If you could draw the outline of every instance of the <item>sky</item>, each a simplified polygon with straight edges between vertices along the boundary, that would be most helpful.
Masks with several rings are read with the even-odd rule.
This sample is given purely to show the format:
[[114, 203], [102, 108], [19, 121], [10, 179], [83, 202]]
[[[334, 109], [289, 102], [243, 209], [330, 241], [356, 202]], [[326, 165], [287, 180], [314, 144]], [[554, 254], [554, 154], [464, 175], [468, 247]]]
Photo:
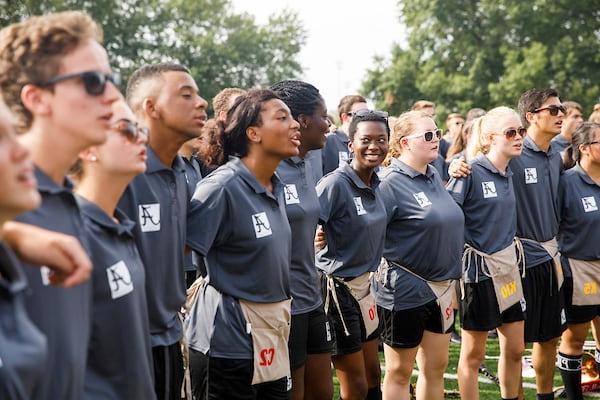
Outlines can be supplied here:
[[348, 0], [232, 0], [235, 12], [247, 12], [255, 16], [258, 23], [263, 24], [267, 22], [268, 16], [285, 8], [297, 11], [307, 34], [306, 43], [298, 57], [305, 71], [302, 79], [317, 87], [325, 99], [328, 109], [334, 111], [341, 97], [358, 91], [367, 71], [373, 65], [373, 56], [378, 55], [388, 58], [393, 44], [406, 42], [406, 33], [398, 18], [399, 9], [396, 0], [374, 0], [368, 1]]

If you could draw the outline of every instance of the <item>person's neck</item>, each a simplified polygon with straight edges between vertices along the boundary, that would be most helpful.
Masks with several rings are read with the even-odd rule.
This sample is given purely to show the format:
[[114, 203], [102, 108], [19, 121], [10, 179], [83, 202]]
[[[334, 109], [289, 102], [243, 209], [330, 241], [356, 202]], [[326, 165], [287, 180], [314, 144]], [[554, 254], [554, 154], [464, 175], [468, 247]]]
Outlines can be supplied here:
[[150, 134], [148, 140], [148, 144], [160, 161], [167, 167], [171, 168], [175, 159], [179, 152], [182, 146], [187, 140], [185, 137], [159, 124], [149, 124], [150, 128]]
[[192, 158], [193, 154], [193, 149], [185, 146], [183, 146], [179, 149], [178, 154], [188, 160], [189, 160]]
[[427, 167], [428, 163], [421, 161], [417, 160], [413, 157], [406, 151], [405, 151], [397, 158], [401, 161], [415, 170], [419, 172], [424, 175], [425, 175], [427, 171]]
[[274, 173], [281, 160], [277, 158], [267, 157], [267, 156], [250, 153], [241, 159], [241, 162], [247, 167], [256, 178], [261, 185], [265, 187], [268, 191], [272, 192], [273, 190], [272, 180], [271, 180]]
[[350, 123], [345, 123], [341, 125], [337, 131], [339, 132], [341, 131], [343, 133], [347, 136], [348, 136], [348, 134]]
[[299, 147], [299, 153], [298, 157], [302, 159], [304, 159], [306, 155], [309, 151], [313, 150], [314, 149], [309, 149], [305, 146], [302, 143]]
[[504, 155], [498, 152], [492, 150], [484, 156], [488, 157], [487, 158], [502, 175], [505, 175], [507, 170], [510, 159]]
[[359, 164], [356, 159], [352, 159], [351, 166], [354, 171], [355, 171], [357, 175], [361, 180], [366, 185], [370, 187], [372, 178], [374, 172], [373, 168], [364, 167]]
[[541, 151], [547, 152], [550, 146], [551, 141], [555, 135], [552, 133], [539, 130], [536, 126], [532, 125], [528, 128], [527, 134]]
[[67, 141], [61, 140], [61, 134], [55, 134], [51, 127], [42, 126], [35, 124], [28, 131], [19, 137], [20, 143], [29, 150], [30, 158], [36, 166], [47, 175], [52, 181], [61, 186], [64, 184], [64, 180], [69, 170], [75, 162], [78, 154], [83, 148], [78, 147], [73, 141]]
[[115, 210], [119, 201], [128, 185], [133, 178], [131, 175], [123, 176], [104, 173], [100, 171], [95, 171], [86, 176], [76, 185], [75, 193], [95, 204], [105, 212], [109, 217], [114, 218]]
[[592, 161], [589, 156], [581, 158], [580, 165], [581, 167], [596, 184], [600, 185], [600, 165]]

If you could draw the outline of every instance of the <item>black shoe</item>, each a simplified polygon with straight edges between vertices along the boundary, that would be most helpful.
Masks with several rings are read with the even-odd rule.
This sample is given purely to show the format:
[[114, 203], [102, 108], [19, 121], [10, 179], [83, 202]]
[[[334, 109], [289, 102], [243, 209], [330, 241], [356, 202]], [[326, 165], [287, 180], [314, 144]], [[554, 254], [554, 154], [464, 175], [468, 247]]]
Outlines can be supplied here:
[[451, 332], [450, 342], [456, 344], [461, 344], [462, 340], [460, 335], [456, 332], [455, 331]]

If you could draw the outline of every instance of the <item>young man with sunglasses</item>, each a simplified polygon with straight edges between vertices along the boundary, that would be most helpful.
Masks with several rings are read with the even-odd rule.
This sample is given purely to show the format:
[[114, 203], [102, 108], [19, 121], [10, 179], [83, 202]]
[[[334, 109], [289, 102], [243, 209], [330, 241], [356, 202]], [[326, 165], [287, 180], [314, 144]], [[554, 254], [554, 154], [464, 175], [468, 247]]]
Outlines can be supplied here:
[[[513, 173], [513, 181], [517, 204], [524, 205], [517, 208], [517, 235], [523, 243], [526, 271], [523, 283], [526, 310], [525, 331], [525, 342], [533, 342], [533, 364], [536, 374], [537, 400], [553, 399], [553, 380], [558, 340], [566, 326], [563, 296], [561, 289], [563, 278], [555, 236], [558, 232], [559, 220], [557, 192], [562, 165], [561, 157], [552, 140], [561, 131], [565, 110], [559, 99], [557, 90], [551, 89], [531, 89], [524, 93], [519, 100], [519, 111], [523, 126], [528, 127], [521, 156], [514, 158], [509, 165]], [[470, 166], [456, 159], [450, 166], [450, 176], [461, 177], [470, 173]]]
[[145, 173], [136, 177], [128, 187], [119, 203], [119, 208], [138, 224], [133, 231], [136, 243], [146, 269], [146, 285], [156, 392], [158, 399], [179, 400], [183, 378], [183, 361], [179, 343], [183, 332], [178, 313], [185, 301], [184, 254], [186, 235], [186, 217], [191, 194], [186, 181], [184, 160], [177, 153], [185, 142], [200, 135], [207, 117], [206, 111], [207, 103], [199, 94], [199, 90], [188, 69], [172, 62], [142, 66], [132, 74], [127, 86], [127, 101], [141, 123], [150, 129], [147, 153], [147, 168]]
[[[102, 38], [101, 29], [89, 16], [80, 12], [65, 12], [32, 18], [5, 28], [0, 34], [0, 85], [6, 101], [19, 118], [19, 127], [23, 133], [19, 140], [29, 150], [35, 166], [35, 174], [42, 199], [41, 207], [18, 218], [20, 222], [50, 229], [79, 238], [85, 246], [85, 226], [66, 174], [81, 150], [105, 142], [112, 114], [111, 105], [120, 97], [117, 88], [118, 76], [112, 73], [106, 52], [100, 43]], [[35, 399], [81, 399], [91, 324], [90, 320], [92, 292], [89, 282], [68, 289], [50, 286], [57, 276], [43, 266], [23, 263], [31, 293], [26, 304], [30, 316], [39, 329], [46, 335], [49, 353], [44, 366], [45, 373]]]

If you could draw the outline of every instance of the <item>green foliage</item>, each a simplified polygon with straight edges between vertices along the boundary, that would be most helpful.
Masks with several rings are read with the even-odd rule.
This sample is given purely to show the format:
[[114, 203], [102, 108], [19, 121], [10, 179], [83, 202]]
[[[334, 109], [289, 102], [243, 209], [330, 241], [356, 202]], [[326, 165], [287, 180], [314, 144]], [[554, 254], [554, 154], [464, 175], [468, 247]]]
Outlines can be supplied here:
[[93, 0], [0, 0], [0, 28], [29, 16], [64, 10], [84, 10], [103, 26], [104, 41], [114, 67], [126, 78], [140, 65], [161, 61], [176, 61], [190, 68], [203, 96], [209, 101], [223, 87], [237, 87], [248, 88], [271, 84], [279, 80], [297, 77], [303, 72], [297, 56], [306, 38], [306, 33], [296, 13], [284, 10], [271, 17], [266, 25], [258, 25], [253, 16], [246, 13], [234, 13], [230, 0]]
[[406, 24], [409, 34], [407, 48], [395, 45], [388, 63], [377, 58], [363, 83], [362, 93], [376, 100], [378, 106], [395, 114], [407, 110], [416, 100], [427, 99], [438, 103], [437, 112], [442, 118], [450, 112], [464, 112], [473, 107], [491, 108], [498, 105], [515, 106], [521, 93], [532, 87], [554, 87], [559, 90], [562, 100], [576, 100], [589, 112], [600, 94], [600, 10], [596, 0], [534, 0], [526, 2], [518, 0], [404, 0], [399, 3], [402, 22]]

